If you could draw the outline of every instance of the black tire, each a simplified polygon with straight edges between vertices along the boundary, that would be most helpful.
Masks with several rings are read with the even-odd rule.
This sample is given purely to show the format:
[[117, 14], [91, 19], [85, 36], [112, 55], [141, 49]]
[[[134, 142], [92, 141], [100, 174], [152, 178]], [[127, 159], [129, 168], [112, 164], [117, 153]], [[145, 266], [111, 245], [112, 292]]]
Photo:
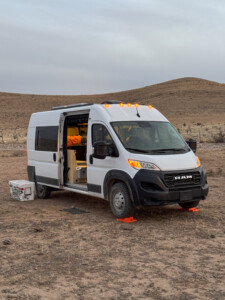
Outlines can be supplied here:
[[134, 207], [132, 203], [129, 191], [125, 184], [121, 182], [120, 182], [113, 185], [110, 191], [110, 206], [113, 213], [117, 218], [124, 218], [133, 216], [134, 211]]
[[41, 199], [46, 199], [50, 197], [51, 192], [51, 188], [44, 185], [38, 184], [36, 184], [36, 189], [37, 197]]
[[201, 200], [195, 200], [197, 201], [193, 201], [184, 203], [179, 203], [179, 205], [183, 208], [188, 208], [186, 209], [191, 208], [197, 207], [200, 201]]

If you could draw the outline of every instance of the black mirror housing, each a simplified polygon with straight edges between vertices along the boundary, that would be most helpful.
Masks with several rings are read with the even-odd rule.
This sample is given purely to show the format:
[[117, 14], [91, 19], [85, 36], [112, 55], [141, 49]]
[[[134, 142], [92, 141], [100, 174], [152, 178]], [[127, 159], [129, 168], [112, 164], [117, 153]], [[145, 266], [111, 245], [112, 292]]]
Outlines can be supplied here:
[[95, 142], [93, 145], [94, 150], [93, 157], [96, 158], [100, 159], [104, 159], [105, 157], [110, 155], [110, 145], [112, 144], [109, 144], [103, 141], [98, 141], [100, 142]]
[[191, 148], [194, 153], [196, 153], [197, 147], [197, 141], [195, 139], [191, 139], [191, 138], [187, 140], [186, 141], [186, 142], [190, 148]]

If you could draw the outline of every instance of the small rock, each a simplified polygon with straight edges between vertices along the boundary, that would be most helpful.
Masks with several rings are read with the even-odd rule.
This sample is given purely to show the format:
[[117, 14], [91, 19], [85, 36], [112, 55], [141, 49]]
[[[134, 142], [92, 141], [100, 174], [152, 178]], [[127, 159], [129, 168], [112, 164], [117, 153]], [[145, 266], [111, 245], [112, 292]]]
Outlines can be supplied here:
[[123, 230], [133, 230], [133, 228], [129, 227], [122, 227]]
[[215, 238], [215, 236], [216, 235], [212, 234], [211, 233], [210, 238]]
[[3, 242], [4, 245], [10, 245], [11, 244], [11, 240], [8, 238], [6, 238]]
[[41, 228], [34, 228], [34, 232], [43, 232], [43, 229]]

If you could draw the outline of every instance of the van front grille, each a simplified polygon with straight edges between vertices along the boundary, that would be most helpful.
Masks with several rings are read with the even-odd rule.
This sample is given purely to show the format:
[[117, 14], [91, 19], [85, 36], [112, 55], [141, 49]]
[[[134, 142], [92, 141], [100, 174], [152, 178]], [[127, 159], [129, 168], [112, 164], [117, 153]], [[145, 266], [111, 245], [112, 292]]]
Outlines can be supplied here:
[[184, 185], [199, 184], [201, 181], [201, 176], [200, 172], [196, 171], [198, 172], [172, 173], [168, 173], [164, 175], [164, 181], [167, 187], [171, 187]]

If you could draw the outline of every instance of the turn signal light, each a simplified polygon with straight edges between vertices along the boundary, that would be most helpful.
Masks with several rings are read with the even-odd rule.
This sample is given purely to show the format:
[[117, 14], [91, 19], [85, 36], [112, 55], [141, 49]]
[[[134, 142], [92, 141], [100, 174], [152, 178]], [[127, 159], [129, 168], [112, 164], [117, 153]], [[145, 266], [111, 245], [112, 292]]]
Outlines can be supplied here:
[[122, 103], [119, 104], [121, 108], [122, 107], [125, 105]]
[[198, 156], [196, 156], [197, 161], [196, 162], [196, 168], [198, 168], [201, 164], [200, 160]]
[[135, 107], [138, 107], [140, 105], [136, 103], [135, 102]]
[[136, 169], [143, 169], [155, 171], [160, 171], [160, 168], [158, 167], [154, 164], [150, 162], [146, 162], [140, 161], [130, 160], [129, 158], [128, 162], [130, 166]]
[[148, 105], [148, 108], [151, 109], [152, 107], [152, 105]]
[[127, 106], [130, 107], [133, 105], [131, 103], [127, 103]]
[[141, 167], [140, 162], [132, 160], [128, 160], [129, 165], [134, 168], [140, 169]]
[[104, 106], [107, 108], [109, 108], [109, 104], [107, 102]]

